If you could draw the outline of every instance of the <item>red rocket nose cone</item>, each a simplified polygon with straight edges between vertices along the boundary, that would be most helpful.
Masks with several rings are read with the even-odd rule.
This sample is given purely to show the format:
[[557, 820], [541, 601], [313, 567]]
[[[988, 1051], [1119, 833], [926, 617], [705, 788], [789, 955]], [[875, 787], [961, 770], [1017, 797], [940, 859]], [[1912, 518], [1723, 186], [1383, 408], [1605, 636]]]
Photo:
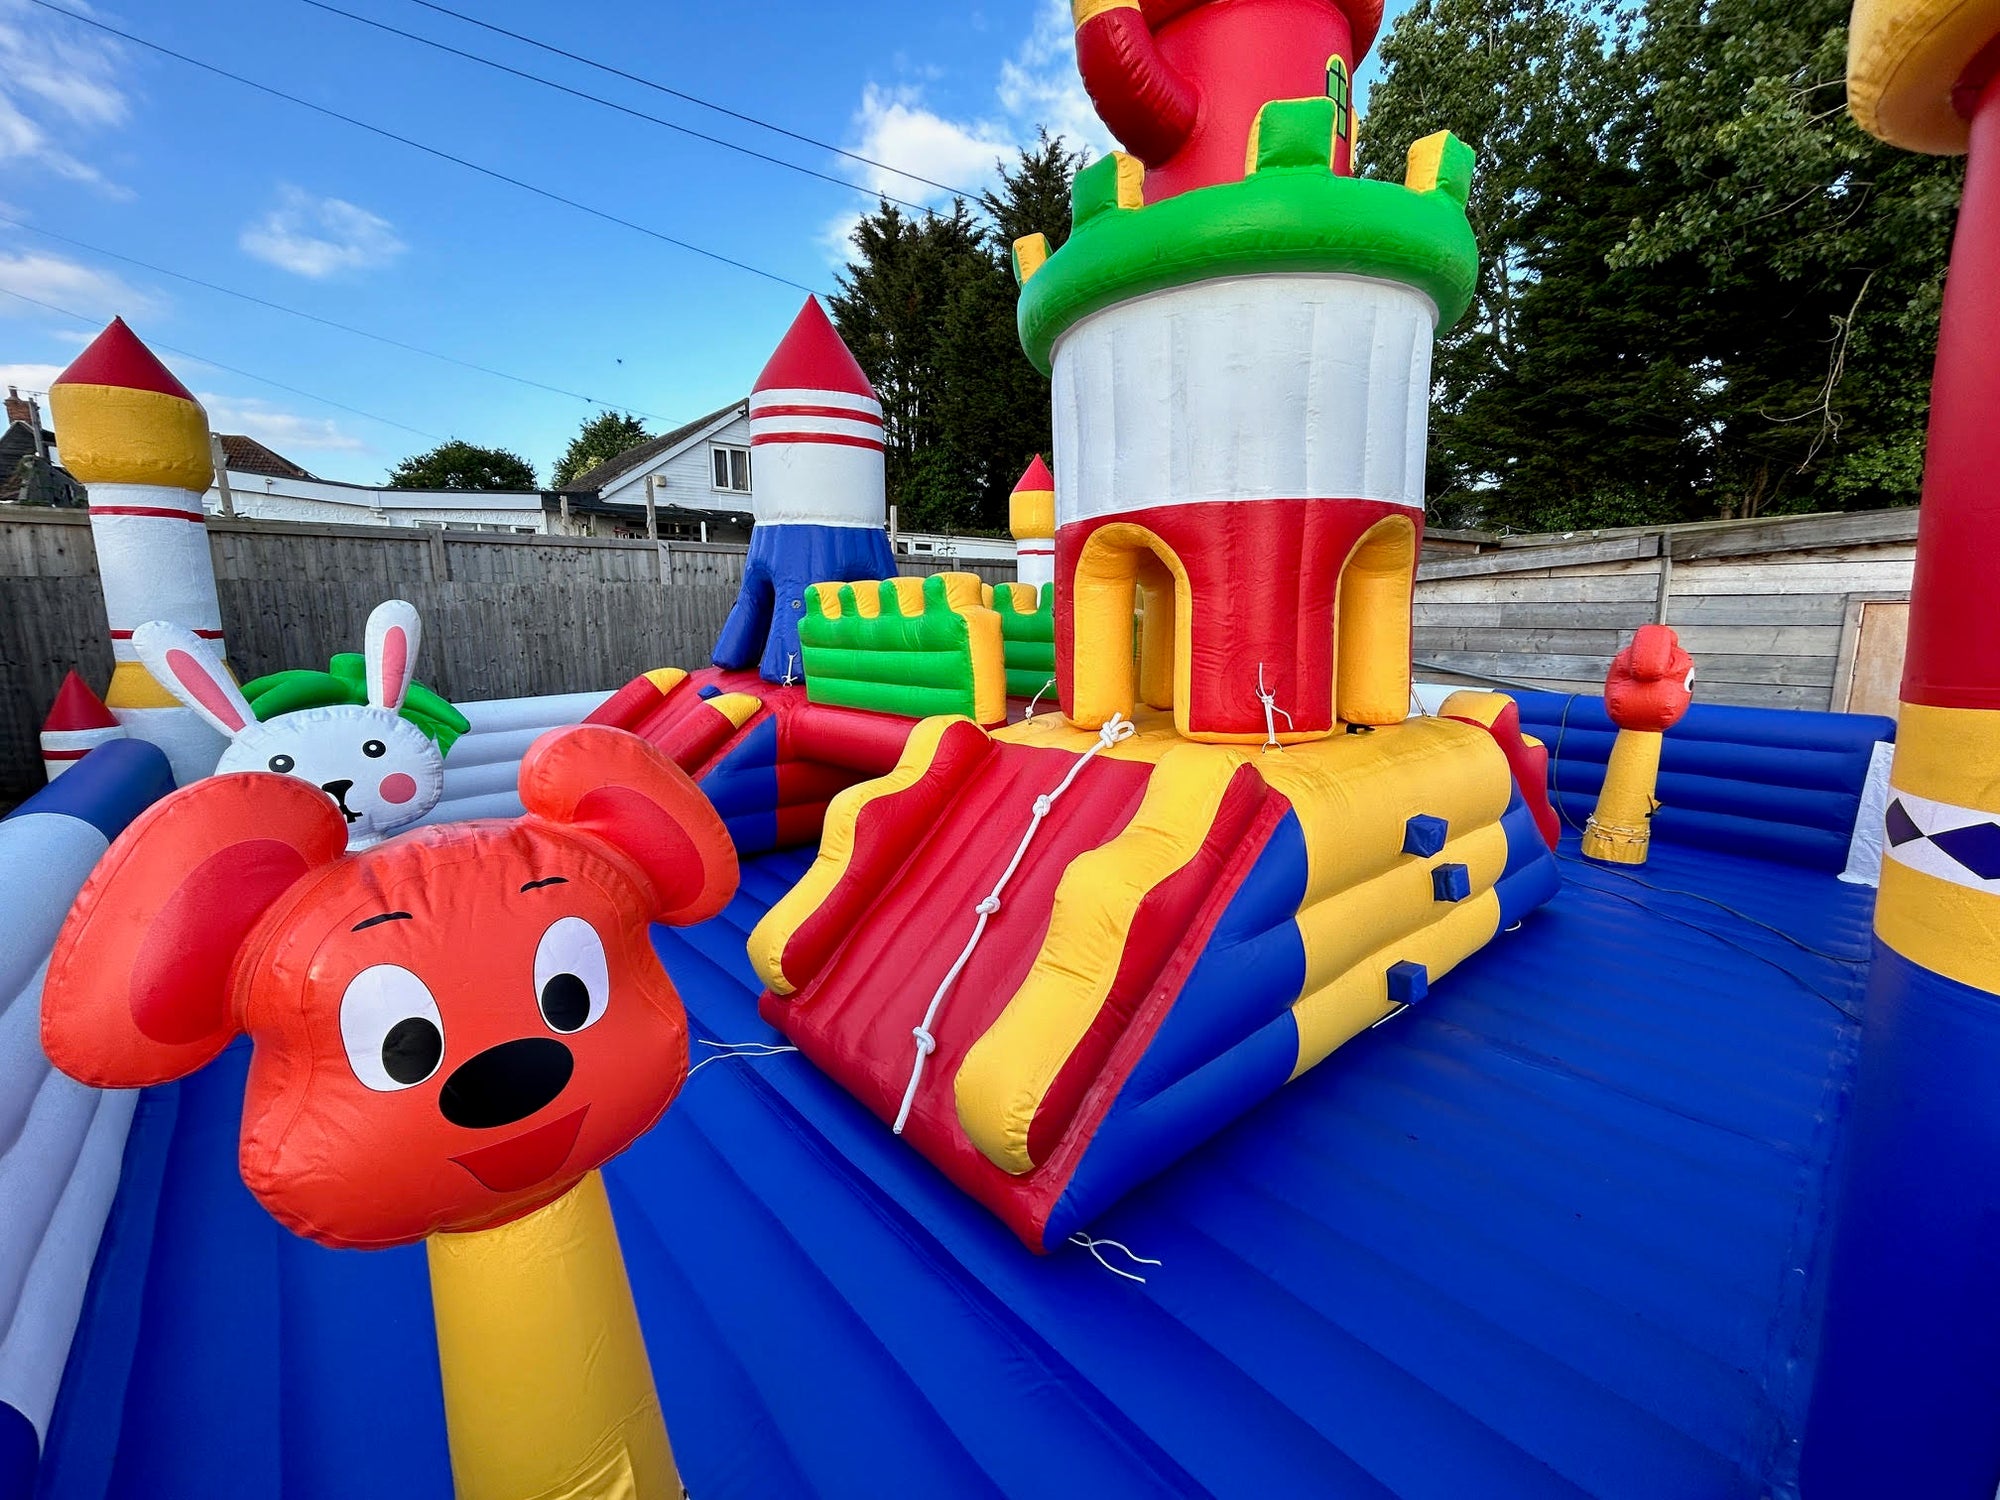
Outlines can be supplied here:
[[117, 721], [102, 702], [75, 671], [71, 670], [65, 678], [43, 727], [45, 731], [74, 731], [117, 727]]
[[1041, 455], [1037, 454], [1013, 489], [1013, 493], [1029, 493], [1052, 492], [1054, 488], [1052, 475]]
[[121, 318], [116, 318], [52, 384], [87, 384], [150, 391], [192, 401], [192, 394], [131, 331]]
[[780, 344], [753, 385], [752, 393], [772, 389], [801, 389], [827, 391], [875, 400], [873, 387], [816, 298], [809, 296]]

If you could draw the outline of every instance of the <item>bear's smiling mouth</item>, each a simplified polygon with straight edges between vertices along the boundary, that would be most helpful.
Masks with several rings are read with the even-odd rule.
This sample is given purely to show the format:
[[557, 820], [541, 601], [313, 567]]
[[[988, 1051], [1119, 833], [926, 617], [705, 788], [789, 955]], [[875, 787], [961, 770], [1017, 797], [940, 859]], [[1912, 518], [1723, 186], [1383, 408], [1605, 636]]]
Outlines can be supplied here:
[[451, 1158], [491, 1191], [505, 1193], [527, 1189], [556, 1174], [568, 1159], [590, 1106], [586, 1105], [538, 1127], [491, 1146], [485, 1146]]

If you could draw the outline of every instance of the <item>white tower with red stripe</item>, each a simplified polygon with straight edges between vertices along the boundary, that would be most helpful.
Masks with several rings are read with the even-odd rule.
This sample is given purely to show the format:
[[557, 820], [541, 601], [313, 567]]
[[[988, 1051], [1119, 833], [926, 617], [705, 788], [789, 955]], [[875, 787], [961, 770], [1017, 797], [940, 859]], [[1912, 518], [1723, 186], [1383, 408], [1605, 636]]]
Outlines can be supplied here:
[[883, 412], [872, 386], [815, 297], [808, 299], [752, 388], [749, 410], [752, 432], [752, 503], [755, 520], [742, 591], [717, 643], [714, 662], [729, 669], [756, 666], [767, 680], [784, 681], [799, 676], [797, 629], [807, 586], [813, 583], [891, 577], [897, 571], [886, 533]]
[[221, 618], [201, 498], [213, 479], [209, 429], [204, 411], [182, 384], [121, 320], [114, 320], [52, 384], [50, 395], [58, 445], [65, 467], [86, 485], [100, 582], [104, 595], [116, 665], [104, 702], [130, 736], [149, 741], [166, 753], [179, 785], [212, 773], [225, 744], [221, 736], [154, 679], [132, 649], [132, 631], [149, 620], [168, 620], [222, 646]]
[[111, 740], [126, 737], [125, 730], [74, 669], [67, 674], [40, 732], [40, 743], [48, 781], [54, 781], [96, 747]]

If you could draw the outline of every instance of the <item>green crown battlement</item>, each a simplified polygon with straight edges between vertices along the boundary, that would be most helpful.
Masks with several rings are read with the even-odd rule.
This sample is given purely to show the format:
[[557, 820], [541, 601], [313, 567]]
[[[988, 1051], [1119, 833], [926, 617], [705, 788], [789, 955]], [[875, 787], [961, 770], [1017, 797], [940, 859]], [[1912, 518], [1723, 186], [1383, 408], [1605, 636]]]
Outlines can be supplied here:
[[1437, 308], [1439, 329], [1453, 324], [1470, 305], [1477, 280], [1477, 245], [1465, 213], [1475, 159], [1471, 148], [1449, 132], [1438, 132], [1411, 145], [1404, 184], [1336, 175], [1332, 169], [1336, 118], [1332, 99], [1311, 98], [1266, 103], [1252, 128], [1243, 180], [1200, 188], [1147, 205], [1143, 200], [1144, 167], [1135, 157], [1115, 152], [1078, 171], [1072, 186], [1072, 234], [1059, 252], [1050, 252], [1045, 235], [1028, 235], [1013, 244], [1015, 274], [1021, 287], [1018, 322], [1023, 347], [1037, 367], [1048, 373], [1055, 343], [1073, 324], [1105, 307], [1156, 291], [1222, 277], [1275, 272], [1343, 273], [1399, 282], [1423, 292]]

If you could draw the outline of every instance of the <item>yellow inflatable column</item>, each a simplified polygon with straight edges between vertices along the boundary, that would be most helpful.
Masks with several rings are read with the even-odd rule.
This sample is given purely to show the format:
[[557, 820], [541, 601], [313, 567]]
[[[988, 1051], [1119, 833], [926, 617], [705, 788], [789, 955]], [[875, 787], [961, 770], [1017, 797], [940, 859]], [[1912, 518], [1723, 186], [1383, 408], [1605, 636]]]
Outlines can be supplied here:
[[678, 1500], [682, 1492], [601, 1176], [594, 1171], [562, 1199], [520, 1220], [488, 1231], [433, 1235], [427, 1242], [453, 1473], [458, 1500]]
[[1618, 730], [1596, 808], [1588, 820], [1580, 848], [1584, 855], [1604, 862], [1637, 865], [1647, 862], [1651, 818], [1660, 805], [1655, 795], [1664, 731], [1677, 723], [1690, 706], [1694, 673], [1693, 662], [1669, 626], [1650, 624], [1639, 628], [1630, 644], [1616, 656], [1608, 672], [1604, 696], [1606, 711]]
[[1647, 862], [1651, 817], [1660, 805], [1654, 795], [1661, 752], [1662, 734], [1651, 731], [1621, 729], [1616, 737], [1597, 804], [1589, 819], [1580, 845], [1583, 855], [1606, 862], [1635, 865]]

